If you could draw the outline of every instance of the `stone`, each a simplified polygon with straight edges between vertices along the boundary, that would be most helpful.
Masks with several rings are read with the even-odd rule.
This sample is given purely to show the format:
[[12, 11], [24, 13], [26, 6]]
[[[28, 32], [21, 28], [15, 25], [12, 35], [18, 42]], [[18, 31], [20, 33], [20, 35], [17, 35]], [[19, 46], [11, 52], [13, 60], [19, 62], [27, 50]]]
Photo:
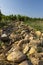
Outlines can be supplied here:
[[21, 35], [25, 34], [25, 30], [24, 29], [21, 33]]
[[33, 45], [38, 46], [39, 46], [41, 42], [40, 40], [34, 40], [34, 39], [30, 41], [29, 44], [31, 46], [35, 46]]
[[29, 35], [28, 34], [25, 36], [25, 40], [29, 39]]
[[38, 65], [39, 61], [39, 59], [34, 57], [31, 57], [30, 59], [33, 65]]
[[13, 39], [15, 37], [14, 34], [15, 33], [11, 33], [9, 37], [11, 39]]
[[28, 42], [23, 50], [23, 53], [26, 54], [28, 52], [29, 48]]
[[38, 52], [38, 56], [40, 60], [43, 60], [43, 52], [39, 53]]
[[40, 31], [36, 31], [35, 33], [37, 37], [40, 37], [41, 36], [41, 32]]
[[7, 34], [2, 34], [1, 36], [1, 40], [5, 42], [6, 41], [10, 41], [9, 36], [8, 38]]
[[29, 38], [30, 41], [34, 39], [33, 38], [32, 36], [30, 37]]
[[10, 48], [10, 50], [6, 53], [6, 57], [7, 56], [16, 50], [19, 50], [21, 48], [18, 46], [13, 44]]
[[35, 47], [36, 49], [35, 45], [33, 48], [32, 46], [29, 52], [29, 55], [31, 55], [35, 53], [36, 51]]
[[14, 42], [19, 40], [20, 39], [20, 35], [17, 35], [13, 33], [10, 33], [12, 34], [8, 37], [12, 40], [13, 44]]
[[29, 31], [32, 31], [34, 29], [30, 26], [28, 26]]
[[29, 65], [27, 60], [24, 61], [19, 64], [20, 65]]
[[1, 37], [7, 37], [7, 35], [6, 34], [2, 34]]
[[27, 34], [28, 33], [24, 33], [23, 35], [24, 39], [25, 37]]
[[14, 50], [12, 53], [8, 54], [7, 59], [9, 61], [16, 62], [20, 62], [24, 60], [25, 58], [26, 60], [26, 57], [23, 53], [18, 50]]

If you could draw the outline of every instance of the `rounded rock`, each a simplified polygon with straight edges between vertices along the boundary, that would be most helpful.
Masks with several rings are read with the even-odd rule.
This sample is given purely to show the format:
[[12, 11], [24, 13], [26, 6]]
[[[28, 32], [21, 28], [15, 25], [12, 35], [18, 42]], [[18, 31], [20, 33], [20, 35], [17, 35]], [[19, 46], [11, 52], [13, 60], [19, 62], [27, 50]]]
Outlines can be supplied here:
[[23, 61], [26, 57], [23, 53], [17, 50], [13, 51], [15, 52], [10, 53], [7, 57], [7, 59], [8, 61], [19, 62]]
[[36, 31], [35, 33], [37, 37], [40, 37], [41, 36], [41, 32], [40, 31]]

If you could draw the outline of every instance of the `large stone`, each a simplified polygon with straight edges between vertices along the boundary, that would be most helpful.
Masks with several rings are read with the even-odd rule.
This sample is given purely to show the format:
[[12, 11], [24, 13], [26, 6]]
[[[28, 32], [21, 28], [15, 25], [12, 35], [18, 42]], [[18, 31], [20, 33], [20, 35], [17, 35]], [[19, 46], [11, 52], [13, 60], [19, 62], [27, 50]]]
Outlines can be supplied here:
[[35, 33], [37, 37], [40, 37], [41, 36], [41, 32], [40, 31], [36, 31]]
[[8, 54], [7, 59], [8, 61], [19, 62], [24, 61], [22, 60], [26, 59], [26, 57], [23, 53], [18, 50], [14, 50], [12, 53]]

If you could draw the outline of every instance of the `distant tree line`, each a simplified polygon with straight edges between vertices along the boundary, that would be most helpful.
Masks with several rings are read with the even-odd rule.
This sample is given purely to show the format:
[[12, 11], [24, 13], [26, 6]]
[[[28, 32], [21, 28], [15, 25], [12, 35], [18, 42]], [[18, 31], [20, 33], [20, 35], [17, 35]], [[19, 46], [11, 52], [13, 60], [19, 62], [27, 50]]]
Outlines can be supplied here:
[[24, 21], [22, 22], [29, 21], [33, 22], [38, 21], [43, 21], [43, 18], [32, 18], [27, 16], [17, 15], [12, 15], [14, 14], [10, 15], [3, 15], [0, 9], [0, 26], [8, 25], [6, 23], [13, 21]]

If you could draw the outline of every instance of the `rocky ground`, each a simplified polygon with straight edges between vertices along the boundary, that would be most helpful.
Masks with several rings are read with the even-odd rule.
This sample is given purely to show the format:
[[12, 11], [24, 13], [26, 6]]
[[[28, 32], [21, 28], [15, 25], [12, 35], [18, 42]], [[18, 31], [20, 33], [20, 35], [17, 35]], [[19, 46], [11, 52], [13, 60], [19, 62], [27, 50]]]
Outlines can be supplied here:
[[29, 26], [24, 24], [25, 23], [18, 21], [20, 22], [15, 22], [11, 23], [7, 26], [5, 26], [1, 29], [0, 30], [0, 65], [43, 65], [43, 33], [39, 31], [35, 31], [32, 27]]

